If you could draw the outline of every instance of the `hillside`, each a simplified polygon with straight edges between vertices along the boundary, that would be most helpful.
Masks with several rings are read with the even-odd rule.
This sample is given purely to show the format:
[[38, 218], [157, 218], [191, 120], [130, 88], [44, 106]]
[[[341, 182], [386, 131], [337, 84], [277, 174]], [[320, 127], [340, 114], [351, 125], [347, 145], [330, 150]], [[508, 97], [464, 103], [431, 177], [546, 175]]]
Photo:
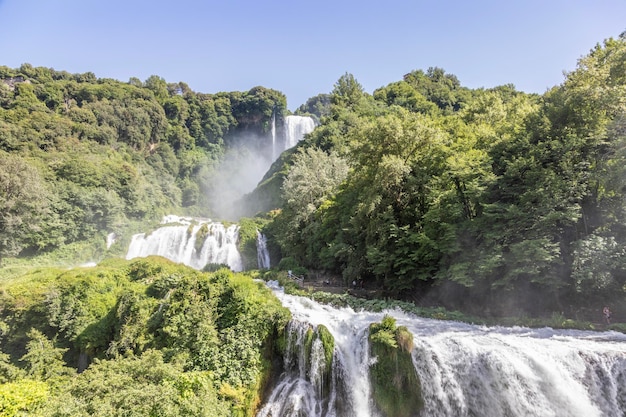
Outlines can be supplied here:
[[61, 416], [184, 415], [213, 416], [250, 416], [260, 401], [274, 367], [272, 360], [279, 353], [276, 346], [290, 315], [265, 285], [224, 269], [208, 274], [156, 257], [132, 261], [110, 260], [95, 267], [70, 269], [41, 268], [7, 281], [0, 281], [0, 416]]
[[[25, 65], [18, 69], [0, 68], [0, 180], [2, 184], [0, 257], [49, 253], [62, 257], [102, 258], [122, 254], [131, 232], [147, 229], [166, 212], [220, 218], [259, 215], [270, 247], [274, 266], [282, 260], [281, 267], [320, 270], [341, 278], [344, 284], [359, 281], [390, 297], [496, 315], [549, 314], [556, 311], [574, 315], [622, 300], [626, 282], [624, 141], [626, 40], [624, 35], [597, 45], [560, 84], [542, 95], [523, 93], [510, 84], [490, 89], [469, 89], [439, 67], [413, 71], [368, 95], [351, 73], [341, 75], [330, 94], [312, 98], [300, 111], [313, 111], [320, 125], [294, 148], [280, 156], [265, 175], [259, 173], [259, 186], [241, 200], [227, 202], [218, 190], [232, 187], [224, 178], [241, 178], [250, 164], [247, 155], [264, 153], [275, 122], [286, 116], [284, 95], [259, 86], [247, 92], [196, 94], [183, 83], [168, 83], [155, 75], [143, 82], [133, 78], [127, 83]], [[111, 233], [117, 234], [120, 244], [107, 250], [104, 238]]]
[[614, 304], [623, 318], [626, 313], [622, 308], [626, 281], [626, 176], [624, 170], [626, 130], [626, 34], [599, 44], [580, 60], [576, 69], [567, 75], [564, 82], [541, 95], [521, 93], [511, 85], [473, 90], [463, 87], [456, 77], [439, 68], [411, 71], [400, 80], [367, 94], [351, 74], [342, 75], [331, 94], [330, 113], [296, 150], [286, 165], [276, 165], [263, 186], [268, 188], [272, 178], [282, 182], [282, 205], [264, 231], [286, 261], [308, 268], [341, 275], [345, 284], [357, 281], [381, 290], [383, 296], [410, 300], [422, 304], [443, 305], [485, 315], [549, 315], [556, 311], [574, 316], [600, 311], [603, 304]]
[[105, 253], [105, 236], [113, 232], [122, 240], [135, 230], [147, 228], [165, 214], [174, 213], [217, 218], [229, 217], [228, 206], [218, 206], [216, 195], [222, 191], [221, 163], [230, 157], [232, 171], [246, 167], [251, 157], [264, 158], [270, 133], [270, 119], [281, 121], [286, 114], [284, 94], [258, 86], [247, 92], [205, 94], [193, 92], [185, 83], [169, 83], [155, 75], [143, 82], [135, 78], [127, 82], [97, 78], [93, 73], [75, 74], [23, 64], [19, 69], [0, 68], [0, 261], [7, 256], [36, 254], [62, 248], [78, 242], [89, 242], [92, 258], [101, 258]]

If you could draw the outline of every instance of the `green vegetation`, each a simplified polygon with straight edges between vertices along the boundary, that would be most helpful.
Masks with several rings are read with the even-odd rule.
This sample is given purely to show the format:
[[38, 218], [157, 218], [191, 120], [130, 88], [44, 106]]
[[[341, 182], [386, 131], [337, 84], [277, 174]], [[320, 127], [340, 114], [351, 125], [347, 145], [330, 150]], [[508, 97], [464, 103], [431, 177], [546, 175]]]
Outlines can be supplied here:
[[275, 341], [279, 338], [290, 316], [264, 285], [252, 281], [249, 277], [222, 269], [212, 273], [204, 273], [155, 257], [135, 261], [109, 260], [93, 268], [58, 269], [38, 268], [0, 283], [0, 366], [0, 415], [11, 416], [20, 414], [55, 416], [112, 415], [159, 415], [250, 416], [258, 405], [270, 371]]
[[[184, 83], [168, 83], [156, 75], [143, 82], [134, 78], [125, 83], [109, 79], [97, 79], [93, 73], [75, 74], [25, 64], [16, 69], [0, 67], [0, 263], [7, 257], [32, 255], [56, 250], [77, 242], [104, 240], [107, 234], [113, 232], [120, 237], [119, 245], [124, 246], [131, 234], [145, 230], [163, 215], [173, 212], [180, 214], [213, 217], [210, 185], [224, 152], [249, 137], [271, 140], [268, 125], [273, 113], [282, 120], [286, 109], [286, 99], [282, 93], [257, 86], [247, 92], [208, 94], [195, 93]], [[91, 259], [74, 259], [72, 264], [107, 257], [107, 248], [101, 243]], [[243, 145], [256, 149], [259, 145], [251, 139]]]
[[418, 416], [423, 406], [420, 381], [415, 371], [412, 361], [411, 352], [413, 348], [413, 336], [404, 326], [396, 327], [395, 319], [386, 315], [381, 322], [371, 324], [369, 337], [371, 353], [376, 359], [370, 370], [370, 378], [372, 382], [373, 396], [376, 404], [386, 417], [407, 417]]
[[332, 335], [325, 326], [319, 325], [317, 328], [317, 336], [320, 340], [324, 348], [324, 352], [326, 368], [325, 369], [329, 371], [332, 369], [332, 363], [334, 351], [334, 347], [335, 343]]
[[[330, 93], [313, 97], [297, 111], [314, 117], [320, 125], [299, 144], [279, 157], [254, 191], [241, 200], [240, 247], [247, 269], [256, 267], [256, 230], [266, 234], [276, 270], [235, 275], [221, 265], [208, 265], [203, 273], [155, 257], [131, 262], [120, 260], [132, 233], [148, 230], [166, 213], [214, 218], [220, 203], [213, 198], [220, 162], [242, 144], [257, 152], [270, 136], [272, 119], [279, 125], [287, 114], [284, 94], [258, 86], [247, 92], [196, 94], [184, 83], [169, 83], [157, 76], [124, 82], [27, 65], [0, 69], [0, 415], [64, 416], [109, 415], [252, 415], [273, 375], [272, 356], [284, 348], [283, 328], [289, 315], [264, 287], [250, 278], [280, 279], [289, 292], [308, 294], [280, 270], [302, 275], [315, 270], [361, 282], [376, 299], [319, 293], [309, 294], [319, 301], [378, 311], [397, 307], [423, 316], [489, 324], [624, 330], [626, 278], [626, 104], [626, 33], [595, 46], [562, 83], [542, 95], [522, 93], [509, 84], [489, 89], [469, 89], [441, 68], [418, 69], [368, 95], [351, 73], [341, 76]], [[410, 371], [410, 334], [387, 318], [370, 329], [371, 353], [380, 360], [371, 369], [377, 405], [388, 416], [406, 416], [420, 407], [419, 382]], [[306, 342], [322, 341], [326, 362], [330, 368], [334, 341], [321, 325]], [[611, 305], [617, 324], [600, 325], [602, 305]], [[93, 269], [65, 267], [107, 258]], [[116, 233], [118, 242], [107, 248], [107, 234]]]
[[[322, 348], [324, 357], [322, 362], [324, 366], [315, 371], [320, 372], [319, 378], [322, 383], [322, 392], [320, 392], [322, 398], [327, 399], [330, 393], [330, 389], [332, 384], [332, 367], [335, 342], [333, 336], [324, 325], [318, 325], [315, 329], [309, 328], [306, 334], [304, 342], [305, 352], [305, 362], [308, 368], [314, 362], [310, 360], [314, 347], [314, 343], [319, 342]], [[306, 370], [308, 374], [312, 373], [310, 368]], [[317, 363], [321, 362], [315, 361]]]
[[279, 209], [264, 231], [280, 248], [282, 256], [305, 268], [343, 276], [344, 283], [362, 279], [366, 287], [379, 288], [383, 297], [409, 300], [428, 305], [442, 305], [471, 314], [491, 316], [548, 316], [553, 312], [591, 322], [601, 322], [600, 309], [610, 303], [616, 317], [626, 317], [623, 303], [626, 286], [626, 239], [624, 154], [626, 110], [624, 106], [626, 34], [595, 46], [562, 83], [542, 95], [519, 93], [512, 85], [472, 90], [462, 87], [456, 77], [438, 68], [410, 72], [404, 79], [367, 94], [350, 73], [340, 78], [331, 94], [329, 110], [320, 120], [321, 124], [268, 178], [278, 173], [284, 177]]

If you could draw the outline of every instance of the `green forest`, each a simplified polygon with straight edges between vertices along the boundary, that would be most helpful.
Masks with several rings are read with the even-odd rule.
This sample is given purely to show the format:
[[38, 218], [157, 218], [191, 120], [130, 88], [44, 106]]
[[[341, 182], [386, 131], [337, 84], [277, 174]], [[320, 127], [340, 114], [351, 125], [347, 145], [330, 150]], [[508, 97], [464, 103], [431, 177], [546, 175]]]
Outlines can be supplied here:
[[272, 213], [274, 219], [266, 228], [283, 255], [308, 268], [329, 270], [342, 275], [345, 282], [359, 281], [382, 290], [383, 296], [444, 305], [483, 314], [512, 315], [564, 312], [568, 315], [584, 314], [587, 308], [597, 313], [603, 304], [623, 302], [626, 280], [626, 33], [595, 46], [565, 78], [564, 82], [541, 95], [519, 92], [511, 85], [471, 90], [462, 86], [456, 77], [437, 67], [409, 72], [400, 80], [367, 94], [351, 74], [342, 75], [330, 96], [331, 104], [319, 127], [289, 157], [288, 168], [277, 168], [264, 179], [268, 183], [283, 178], [280, 208]]
[[[229, 151], [237, 157], [226, 166], [235, 173], [245, 168], [245, 155], [263, 151], [273, 127], [290, 114], [282, 92], [259, 86], [246, 92], [198, 93], [183, 82], [171, 83], [156, 75], [126, 82], [23, 64], [19, 69], [0, 66], [0, 416], [32, 415], [59, 416], [107, 415], [112, 416], [252, 416], [280, 361], [282, 332], [290, 314], [256, 278], [253, 241], [256, 227], [267, 235], [274, 271], [292, 269], [304, 274], [322, 272], [349, 286], [355, 280], [380, 298], [401, 300], [425, 306], [439, 306], [483, 317], [562, 316], [598, 322], [602, 305], [611, 305], [617, 321], [625, 317], [626, 265], [626, 32], [601, 42], [581, 58], [562, 83], [541, 94], [527, 94], [510, 85], [476, 89], [465, 88], [456, 76], [438, 67], [411, 71], [398, 80], [368, 93], [351, 73], [340, 75], [332, 91], [311, 98], [295, 112], [315, 118], [318, 127], [295, 147], [283, 153], [250, 193], [225, 215], [216, 189]], [[228, 270], [198, 271], [156, 257], [130, 261], [123, 260], [131, 234], [154, 229], [163, 215], [173, 214], [241, 222], [240, 248], [249, 271], [236, 274]], [[68, 268], [94, 259], [100, 263], [94, 268]], [[107, 248], [106, 237], [115, 232], [118, 242]]]
[[0, 241], [0, 258], [39, 254], [61, 249], [80, 242], [92, 242], [86, 247], [80, 244], [81, 250], [92, 251], [89, 255], [103, 258], [105, 249], [97, 246], [108, 232], [123, 236], [146, 227], [168, 213], [211, 217], [211, 179], [216, 177], [219, 163], [227, 149], [240, 145], [242, 136], [248, 141], [251, 150], [270, 129], [269, 121], [273, 114], [280, 120], [285, 113], [286, 99], [282, 93], [261, 87], [254, 88], [247, 92], [220, 93], [214, 95], [195, 93], [184, 83], [168, 83], [156, 75], [143, 82], [133, 78], [127, 83], [109, 79], [97, 79], [93, 73], [75, 74], [23, 64], [18, 70], [0, 66]]

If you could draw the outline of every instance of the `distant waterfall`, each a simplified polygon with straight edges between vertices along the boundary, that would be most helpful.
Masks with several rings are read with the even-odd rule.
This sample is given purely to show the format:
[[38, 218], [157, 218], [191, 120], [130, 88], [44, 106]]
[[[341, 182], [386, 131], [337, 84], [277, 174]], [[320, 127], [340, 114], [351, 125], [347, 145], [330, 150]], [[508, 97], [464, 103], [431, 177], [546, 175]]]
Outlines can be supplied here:
[[[393, 316], [399, 326], [406, 326], [414, 335], [413, 365], [420, 378], [424, 408], [414, 415], [426, 417], [520, 417], [524, 416], [581, 417], [625, 416], [626, 410], [626, 335], [620, 333], [544, 329], [489, 327], [421, 318], [394, 310], [380, 313], [356, 312], [348, 308], [335, 308], [317, 303], [307, 298], [287, 295], [276, 287], [275, 293], [292, 313], [293, 320], [288, 327], [284, 371], [257, 417], [380, 417], [373, 402], [368, 369], [377, 358], [369, 356], [368, 329], [371, 323], [380, 322], [385, 314]], [[308, 329], [314, 329], [323, 324], [336, 339], [331, 374], [326, 387], [320, 385], [319, 371], [325, 364], [313, 363], [322, 360], [312, 352], [308, 356], [303, 353], [303, 336]]]
[[312, 117], [291, 115], [285, 117], [285, 150], [295, 146], [299, 141], [303, 139], [305, 135], [313, 131], [315, 127], [315, 123]]
[[276, 160], [277, 156], [276, 145], [276, 132], [275, 113], [272, 113], [271, 126], [272, 146], [272, 161]]
[[226, 228], [223, 224], [209, 221], [203, 221], [173, 216], [166, 216], [162, 222], [163, 226], [148, 234], [142, 233], [133, 236], [125, 259], [130, 259], [152, 255], [160, 255], [178, 263], [182, 263], [199, 270], [210, 263], [217, 264], [228, 264], [233, 271], [243, 271], [243, 265], [242, 259], [237, 247], [239, 226], [233, 225]]
[[106, 245], [107, 249], [111, 249], [110, 248], [117, 240], [117, 235], [114, 233], [112, 232], [108, 234], [106, 240]]
[[267, 237], [257, 230], [257, 240], [256, 244], [257, 248], [257, 252], [258, 268], [261, 269], [270, 269], [270, 258], [267, 246]]

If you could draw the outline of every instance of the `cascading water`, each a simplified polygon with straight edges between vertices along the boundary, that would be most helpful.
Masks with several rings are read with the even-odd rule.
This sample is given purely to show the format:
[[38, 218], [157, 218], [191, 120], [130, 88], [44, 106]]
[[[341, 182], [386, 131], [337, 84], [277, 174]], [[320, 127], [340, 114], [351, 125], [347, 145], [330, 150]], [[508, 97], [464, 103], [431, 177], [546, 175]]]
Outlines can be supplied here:
[[276, 160], [277, 156], [276, 147], [276, 130], [275, 117], [275, 113], [272, 113], [271, 126], [272, 146], [272, 161]]
[[257, 242], [256, 240], [258, 268], [261, 269], [270, 269], [270, 258], [267, 246], [267, 240], [266, 236], [261, 233], [261, 232], [257, 230]]
[[165, 217], [162, 222], [163, 226], [148, 234], [142, 233], [133, 236], [125, 259], [130, 259], [152, 255], [160, 255], [178, 263], [182, 263], [197, 269], [201, 269], [208, 264], [228, 264], [233, 271], [243, 271], [243, 264], [241, 256], [237, 248], [238, 232], [238, 225], [232, 225], [227, 228], [221, 223], [184, 218], [170, 215]]
[[117, 235], [114, 233], [112, 232], [108, 234], [106, 240], [106, 246], [108, 250], [117, 240]]
[[[421, 393], [424, 403], [423, 410], [415, 410], [415, 416], [444, 417], [519, 417], [524, 416], [581, 417], [626, 416], [626, 335], [614, 332], [591, 332], [566, 330], [488, 327], [422, 318], [396, 311], [374, 313], [332, 308], [301, 297], [287, 295], [275, 288], [275, 293], [292, 312], [293, 320], [288, 327], [288, 337], [296, 343], [288, 342], [283, 374], [257, 417], [380, 417], [372, 400], [369, 369], [376, 359], [369, 356], [368, 329], [370, 324], [381, 321], [385, 314], [395, 317], [398, 326], [405, 326], [414, 334], [413, 365], [421, 380]], [[320, 361], [319, 356], [305, 354], [302, 334], [310, 328], [314, 329], [324, 325], [336, 340], [327, 395], [323, 395], [313, 361]]]
[[285, 150], [295, 146], [299, 141], [303, 139], [305, 135], [313, 131], [315, 127], [315, 123], [312, 117], [291, 115], [285, 117]]

